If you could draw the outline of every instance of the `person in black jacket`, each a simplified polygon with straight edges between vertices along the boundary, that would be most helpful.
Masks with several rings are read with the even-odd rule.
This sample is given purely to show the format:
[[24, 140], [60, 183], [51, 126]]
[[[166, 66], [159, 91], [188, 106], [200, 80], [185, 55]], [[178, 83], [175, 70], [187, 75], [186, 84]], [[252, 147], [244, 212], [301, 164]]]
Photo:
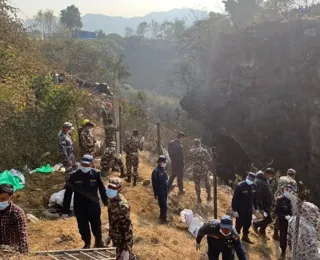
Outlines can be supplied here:
[[292, 207], [290, 199], [287, 197], [290, 197], [290, 193], [294, 192], [294, 188], [290, 185], [289, 185], [284, 188], [283, 189], [283, 195], [277, 198], [276, 204], [276, 208], [275, 212], [279, 219], [280, 242], [280, 246], [281, 252], [282, 257], [285, 257], [287, 245], [288, 222], [289, 219], [292, 214]]
[[160, 216], [159, 218], [162, 223], [166, 223], [168, 222], [167, 217], [167, 208], [168, 186], [168, 177], [166, 171], [166, 158], [164, 155], [160, 155], [158, 161], [158, 166], [153, 170], [152, 175], [152, 183], [154, 194], [155, 199], [157, 199], [159, 204], [160, 210]]
[[255, 178], [255, 174], [250, 171], [245, 181], [240, 182], [236, 187], [234, 193], [232, 201], [232, 208], [234, 217], [236, 217], [236, 231], [240, 234], [242, 228], [243, 231], [242, 241], [246, 242], [250, 244], [254, 244], [248, 237], [249, 233], [250, 225], [251, 227], [253, 208], [257, 210], [256, 190], [256, 186], [254, 183]]
[[241, 242], [238, 234], [232, 226], [232, 218], [226, 215], [221, 218], [221, 221], [215, 220], [210, 221], [202, 226], [199, 231], [196, 240], [196, 249], [199, 250], [201, 241], [204, 236], [207, 236], [208, 250], [208, 254], [209, 260], [218, 260], [221, 253], [223, 260], [234, 260], [234, 253], [236, 252], [239, 260], [247, 260], [246, 254], [243, 246]]
[[95, 248], [101, 248], [105, 246], [102, 241], [101, 220], [101, 210], [97, 191], [99, 190], [99, 192], [105, 207], [108, 203], [105, 186], [104, 185], [99, 172], [92, 168], [94, 159], [91, 155], [84, 155], [81, 161], [81, 165], [78, 170], [71, 174], [66, 186], [66, 189], [63, 202], [62, 218], [67, 218], [68, 216], [72, 194], [74, 192], [74, 211], [77, 221], [80, 234], [85, 244], [84, 248], [90, 248], [91, 244], [91, 236], [89, 224], [90, 223], [92, 232], [95, 237]]
[[275, 174], [273, 169], [269, 168], [267, 169], [266, 169], [264, 173], [259, 172], [256, 176], [256, 181], [255, 181], [257, 188], [257, 205], [259, 210], [263, 211], [263, 219], [259, 221], [254, 222], [253, 225], [254, 230], [262, 236], [266, 236], [266, 229], [269, 224], [272, 223], [271, 211], [273, 200], [273, 196], [270, 185], [269, 186], [268, 179], [273, 177]]
[[177, 181], [179, 189], [179, 195], [182, 195], [186, 192], [183, 188], [184, 166], [184, 156], [183, 147], [181, 143], [183, 139], [186, 135], [182, 132], [179, 132], [176, 139], [169, 142], [168, 149], [169, 156], [171, 160], [171, 170], [172, 170], [170, 178], [168, 184], [168, 188], [169, 192], [171, 190], [174, 179], [177, 177]]

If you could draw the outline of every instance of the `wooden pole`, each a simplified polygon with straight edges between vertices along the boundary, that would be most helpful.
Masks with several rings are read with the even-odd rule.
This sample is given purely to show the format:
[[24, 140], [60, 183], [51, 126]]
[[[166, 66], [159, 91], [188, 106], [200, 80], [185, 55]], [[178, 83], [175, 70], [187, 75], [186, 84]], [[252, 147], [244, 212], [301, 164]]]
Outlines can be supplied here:
[[122, 154], [122, 106], [119, 106], [119, 140], [120, 154]]
[[157, 138], [158, 152], [159, 156], [162, 154], [161, 143], [160, 127], [160, 123], [157, 123]]
[[218, 217], [218, 202], [217, 187], [218, 183], [217, 182], [217, 177], [216, 160], [216, 148], [214, 147], [212, 147], [212, 151], [213, 157], [212, 156], [213, 168], [213, 178], [214, 176], [213, 185], [213, 198], [214, 214], [214, 218], [217, 219]]

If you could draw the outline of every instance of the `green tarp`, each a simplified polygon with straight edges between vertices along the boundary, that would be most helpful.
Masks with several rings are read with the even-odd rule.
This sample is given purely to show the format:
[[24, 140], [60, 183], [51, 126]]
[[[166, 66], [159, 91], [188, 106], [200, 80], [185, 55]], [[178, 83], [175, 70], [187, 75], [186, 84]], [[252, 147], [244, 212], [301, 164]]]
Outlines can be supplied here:
[[41, 167], [34, 170], [34, 172], [39, 173], [45, 174], [49, 174], [53, 172], [53, 168], [48, 164], [45, 166], [41, 166]]
[[13, 186], [14, 187], [14, 191], [19, 190], [24, 188], [24, 186], [21, 182], [21, 179], [19, 177], [15, 176], [14, 176], [10, 173], [11, 172], [7, 170], [1, 173], [0, 174], [0, 184], [8, 184]]

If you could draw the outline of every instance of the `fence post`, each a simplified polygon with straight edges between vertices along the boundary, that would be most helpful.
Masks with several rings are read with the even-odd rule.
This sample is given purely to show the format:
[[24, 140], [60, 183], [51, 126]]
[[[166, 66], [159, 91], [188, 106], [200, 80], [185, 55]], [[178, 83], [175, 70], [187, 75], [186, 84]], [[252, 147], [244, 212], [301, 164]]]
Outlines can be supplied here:
[[119, 109], [119, 140], [120, 154], [122, 154], [122, 107], [120, 104]]
[[160, 123], [157, 123], [157, 140], [158, 152], [159, 156], [162, 154], [161, 143], [160, 126]]
[[[296, 213], [296, 219], [294, 231], [294, 236], [292, 246], [292, 260], [300, 260], [297, 255], [299, 239], [300, 220], [300, 211], [301, 205], [300, 200], [297, 194], [297, 203], [296, 208], [297, 206]], [[297, 193], [298, 195], [298, 191], [297, 189]]]
[[216, 163], [216, 148], [214, 147], [212, 147], [212, 152], [213, 158], [212, 156], [213, 170], [213, 178], [214, 176], [213, 185], [213, 198], [214, 214], [214, 218], [217, 219], [218, 217], [218, 208], [217, 203], [218, 205], [217, 190], [217, 180]]

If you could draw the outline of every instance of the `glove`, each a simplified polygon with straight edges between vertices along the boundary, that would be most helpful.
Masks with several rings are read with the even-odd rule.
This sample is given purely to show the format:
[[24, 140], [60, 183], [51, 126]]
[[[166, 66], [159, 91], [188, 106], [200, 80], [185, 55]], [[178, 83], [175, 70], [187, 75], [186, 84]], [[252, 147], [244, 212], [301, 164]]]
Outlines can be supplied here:
[[200, 250], [201, 245], [197, 243], [196, 245], [196, 249], [197, 251]]
[[263, 214], [264, 217], [267, 217], [268, 215], [269, 214], [264, 211]]
[[123, 251], [120, 257], [121, 260], [129, 260], [129, 251]]
[[235, 218], [239, 218], [239, 216], [238, 212], [234, 211], [233, 214], [233, 215]]
[[67, 214], [62, 214], [61, 218], [62, 216], [62, 220], [63, 218], [64, 220], [68, 218], [70, 216]]
[[111, 241], [111, 237], [109, 235], [105, 241], [106, 246], [108, 247], [110, 245]]
[[285, 219], [288, 221], [289, 221], [291, 217], [292, 216], [288, 215], [284, 217], [286, 218]]

